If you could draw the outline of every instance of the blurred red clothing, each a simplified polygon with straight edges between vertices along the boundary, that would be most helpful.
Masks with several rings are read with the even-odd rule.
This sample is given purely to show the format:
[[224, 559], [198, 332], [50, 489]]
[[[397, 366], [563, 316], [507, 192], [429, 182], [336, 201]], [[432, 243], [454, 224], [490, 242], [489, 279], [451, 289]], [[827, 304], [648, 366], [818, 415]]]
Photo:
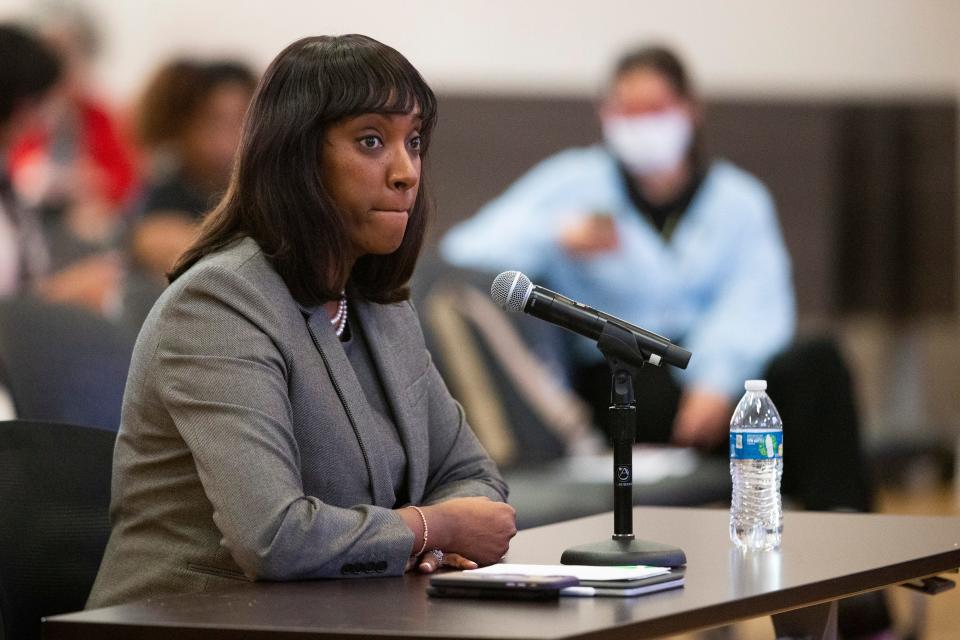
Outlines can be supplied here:
[[[137, 172], [132, 149], [123, 141], [111, 117], [105, 109], [89, 100], [80, 100], [75, 103], [77, 137], [73, 144], [76, 155], [69, 160], [75, 164], [86, 162], [92, 166], [96, 176], [92, 186], [94, 195], [112, 205], [115, 211], [120, 212], [131, 197], [137, 184]], [[14, 184], [18, 185], [26, 172], [40, 163], [50, 164], [55, 160], [50, 157], [53, 134], [49, 129], [29, 131], [13, 144], [10, 154], [9, 170]]]

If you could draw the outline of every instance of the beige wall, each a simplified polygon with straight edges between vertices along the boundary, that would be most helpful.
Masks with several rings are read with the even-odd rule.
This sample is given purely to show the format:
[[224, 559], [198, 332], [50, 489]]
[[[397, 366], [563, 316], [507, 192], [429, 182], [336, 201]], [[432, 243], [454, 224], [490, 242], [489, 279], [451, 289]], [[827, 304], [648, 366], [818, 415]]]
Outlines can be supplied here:
[[[107, 47], [102, 62], [103, 81], [110, 90], [124, 96], [137, 89], [157, 61], [177, 52], [238, 53], [263, 66], [285, 43], [306, 34], [360, 32], [382, 39], [405, 53], [438, 89], [590, 93], [622, 47], [651, 36], [672, 42], [686, 53], [710, 93], [832, 94], [957, 92], [960, 85], [960, 4], [954, 0], [675, 0], [667, 3], [660, 0], [425, 0], [344, 2], [340, 0], [86, 0], [106, 25]], [[35, 5], [39, 0], [0, 0], [0, 16], [17, 15]]]

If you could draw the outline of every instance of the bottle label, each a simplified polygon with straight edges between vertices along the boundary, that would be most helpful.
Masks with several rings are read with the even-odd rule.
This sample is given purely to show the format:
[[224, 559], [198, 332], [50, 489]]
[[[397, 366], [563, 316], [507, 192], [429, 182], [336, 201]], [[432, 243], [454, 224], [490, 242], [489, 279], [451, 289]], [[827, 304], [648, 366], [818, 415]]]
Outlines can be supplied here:
[[782, 458], [783, 452], [783, 431], [755, 430], [740, 430], [730, 432], [730, 459], [771, 459]]

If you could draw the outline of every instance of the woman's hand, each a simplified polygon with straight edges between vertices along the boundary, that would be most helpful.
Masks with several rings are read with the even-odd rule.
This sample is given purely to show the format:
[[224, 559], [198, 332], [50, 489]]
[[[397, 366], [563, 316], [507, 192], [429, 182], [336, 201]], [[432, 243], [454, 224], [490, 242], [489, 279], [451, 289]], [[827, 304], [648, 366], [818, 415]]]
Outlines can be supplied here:
[[429, 574], [443, 567], [447, 567], [461, 570], [476, 569], [479, 565], [475, 562], [464, 557], [456, 553], [444, 553], [438, 550], [430, 550], [421, 555], [419, 558], [414, 557], [410, 559], [407, 570], [416, 565], [418, 572]]
[[[450, 566], [453, 561], [482, 565], [491, 564], [500, 560], [509, 548], [509, 541], [516, 533], [515, 509], [506, 503], [495, 502], [485, 497], [467, 497], [453, 499], [422, 508], [429, 525], [429, 546], [443, 550], [452, 560], [444, 562]], [[434, 563], [428, 559], [428, 564]]]

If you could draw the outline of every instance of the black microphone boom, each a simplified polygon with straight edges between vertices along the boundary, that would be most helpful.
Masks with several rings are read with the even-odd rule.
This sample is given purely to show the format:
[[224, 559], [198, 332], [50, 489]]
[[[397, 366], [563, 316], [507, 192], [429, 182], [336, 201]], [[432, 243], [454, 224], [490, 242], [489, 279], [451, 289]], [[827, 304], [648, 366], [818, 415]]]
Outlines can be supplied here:
[[647, 362], [658, 366], [661, 361], [685, 370], [691, 356], [689, 351], [675, 345], [664, 337], [631, 324], [625, 321], [572, 300], [548, 289], [535, 285], [521, 272], [507, 271], [497, 276], [491, 287], [491, 297], [502, 308], [508, 311], [521, 311], [594, 340], [599, 340], [606, 323], [611, 323], [632, 334], [637, 346]]
[[562, 564], [611, 565], [643, 564], [671, 567], [686, 565], [686, 557], [682, 549], [668, 545], [635, 539], [633, 532], [632, 468], [633, 464], [632, 448], [636, 434], [636, 411], [634, 381], [639, 370], [645, 363], [658, 365], [662, 362], [685, 369], [692, 353], [674, 345], [665, 338], [533, 284], [521, 272], [511, 271], [498, 275], [491, 286], [491, 298], [506, 311], [522, 311], [594, 340], [609, 366], [611, 374], [611, 390], [608, 427], [613, 446], [614, 534], [610, 540], [578, 545], [564, 551], [561, 557]]

